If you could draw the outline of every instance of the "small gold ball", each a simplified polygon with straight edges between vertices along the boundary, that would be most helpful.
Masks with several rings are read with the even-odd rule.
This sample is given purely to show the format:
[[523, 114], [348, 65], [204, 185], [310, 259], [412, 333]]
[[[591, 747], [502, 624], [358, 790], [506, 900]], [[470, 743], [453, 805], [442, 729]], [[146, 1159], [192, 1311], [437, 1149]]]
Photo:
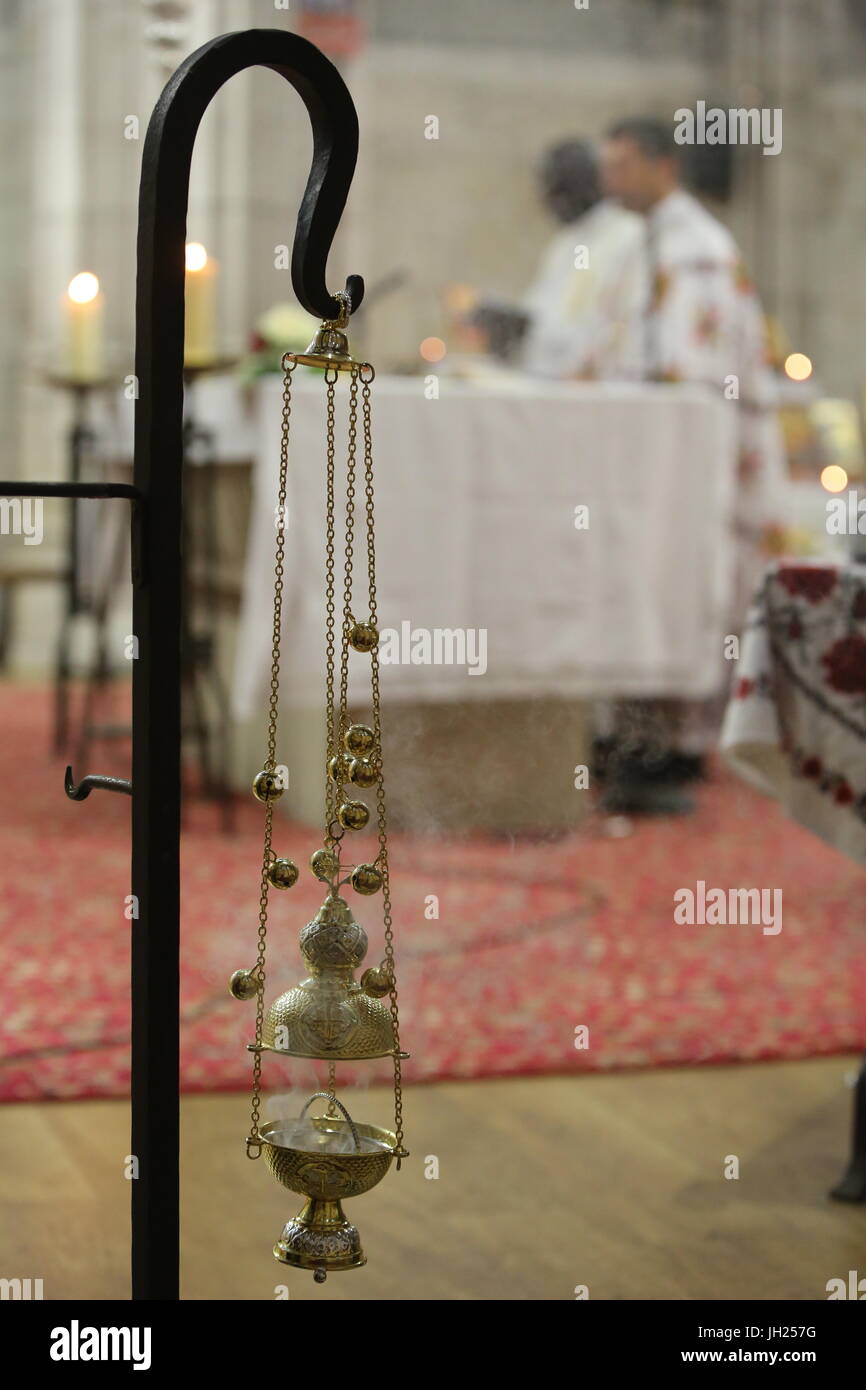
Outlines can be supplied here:
[[374, 731], [367, 726], [359, 724], [348, 727], [344, 735], [343, 742], [347, 752], [356, 757], [364, 757], [373, 749], [375, 742]]
[[350, 781], [359, 787], [368, 788], [376, 784], [378, 777], [377, 770], [373, 763], [365, 759], [354, 759], [352, 768], [350, 772]]
[[275, 771], [262, 770], [256, 776], [252, 785], [253, 793], [258, 800], [262, 802], [277, 800], [283, 795], [284, 789], [278, 776]]
[[339, 753], [329, 759], [327, 767], [330, 780], [337, 783], [350, 781], [355, 760], [347, 753]]
[[310, 860], [310, 866], [315, 877], [323, 881], [330, 879], [338, 873], [339, 867], [339, 858], [333, 851], [323, 848], [314, 852]]
[[284, 858], [277, 858], [270, 863], [267, 872], [267, 877], [270, 884], [274, 887], [280, 889], [287, 889], [293, 887], [299, 876], [298, 866], [291, 860]]
[[255, 997], [258, 992], [258, 983], [251, 971], [244, 969], [239, 969], [232, 974], [229, 984], [230, 992], [234, 998], [243, 1001], [247, 1001]]
[[344, 828], [354, 830], [362, 829], [369, 822], [369, 809], [363, 802], [351, 800], [341, 804], [338, 810], [338, 820]]
[[379, 637], [377, 629], [370, 623], [356, 623], [352, 627], [349, 634], [349, 643], [357, 652], [368, 653], [376, 647]]
[[361, 864], [356, 866], [351, 875], [351, 886], [359, 893], [363, 895], [371, 895], [379, 891], [383, 884], [383, 875], [377, 866], [373, 864]]
[[381, 967], [371, 967], [364, 971], [360, 982], [363, 990], [369, 997], [380, 998], [390, 993], [391, 985], [390, 975]]

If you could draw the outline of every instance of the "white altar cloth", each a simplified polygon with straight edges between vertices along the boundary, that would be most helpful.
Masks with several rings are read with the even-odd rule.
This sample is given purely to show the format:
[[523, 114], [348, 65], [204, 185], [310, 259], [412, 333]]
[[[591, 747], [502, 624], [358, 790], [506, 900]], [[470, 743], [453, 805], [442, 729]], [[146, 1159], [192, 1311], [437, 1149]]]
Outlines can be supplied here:
[[[730, 404], [693, 385], [531, 384], [484, 387], [441, 378], [439, 399], [425, 399], [423, 378], [378, 378], [372, 387], [379, 627], [401, 635], [397, 646], [412, 657], [404, 634], [425, 631], [435, 655], [435, 634], [447, 630], [469, 631], [470, 648], [464, 665], [448, 664], [449, 638], [440, 643], [440, 664], [382, 664], [383, 699], [412, 701], [629, 695], [702, 698], [718, 689], [732, 592], [733, 548], [729, 526], [735, 475], [733, 412]], [[283, 609], [282, 692], [288, 704], [316, 706], [322, 699], [324, 663], [324, 388], [320, 377], [298, 373], [294, 382]], [[234, 713], [241, 720], [263, 710], [269, 674], [282, 381], [274, 376], [260, 383], [252, 506], [233, 695]], [[367, 617], [362, 484], [356, 487], [356, 618]], [[345, 466], [346, 380], [337, 387], [338, 493]], [[353, 683], [366, 674], [369, 658], [352, 655]], [[471, 642], [486, 632], [486, 670]], [[576, 509], [586, 507], [589, 525], [576, 529]], [[337, 583], [342, 581], [339, 515]], [[354, 690], [364, 701], [368, 686], [362, 678]]]

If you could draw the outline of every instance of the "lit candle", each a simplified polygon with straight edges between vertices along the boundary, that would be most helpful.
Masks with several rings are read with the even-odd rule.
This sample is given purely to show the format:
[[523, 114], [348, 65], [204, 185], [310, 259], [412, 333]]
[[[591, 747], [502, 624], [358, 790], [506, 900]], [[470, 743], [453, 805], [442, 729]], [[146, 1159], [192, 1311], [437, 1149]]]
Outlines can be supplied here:
[[217, 357], [216, 342], [215, 292], [216, 271], [215, 264], [201, 243], [191, 242], [186, 244], [185, 317], [185, 341], [184, 364], [191, 367], [210, 365]]
[[83, 383], [97, 381], [103, 374], [103, 314], [104, 304], [97, 277], [90, 272], [82, 272], [73, 277], [68, 286], [66, 300], [67, 326], [67, 372], [71, 379]]

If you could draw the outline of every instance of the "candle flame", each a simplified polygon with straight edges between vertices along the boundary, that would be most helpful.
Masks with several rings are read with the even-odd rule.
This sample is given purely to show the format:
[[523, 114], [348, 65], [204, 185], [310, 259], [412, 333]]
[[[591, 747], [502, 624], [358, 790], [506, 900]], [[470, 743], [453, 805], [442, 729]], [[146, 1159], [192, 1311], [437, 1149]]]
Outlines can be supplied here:
[[207, 263], [208, 257], [206, 249], [203, 244], [196, 242], [186, 243], [185, 255], [186, 271], [201, 271]]

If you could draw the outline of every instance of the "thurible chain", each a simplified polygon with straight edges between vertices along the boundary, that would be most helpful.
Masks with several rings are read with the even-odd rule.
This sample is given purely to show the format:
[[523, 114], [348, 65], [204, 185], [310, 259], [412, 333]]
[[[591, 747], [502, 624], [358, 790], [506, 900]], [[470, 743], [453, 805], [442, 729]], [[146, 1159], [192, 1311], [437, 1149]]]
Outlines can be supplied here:
[[[272, 773], [276, 771], [276, 743], [279, 697], [281, 625], [286, 524], [286, 507], [293, 366], [288, 366], [284, 376], [278, 502], [275, 516], [276, 538], [275, 572], [267, 751], [264, 769]], [[272, 858], [273, 802], [269, 799], [265, 804], [265, 825], [259, 908], [258, 945], [257, 959], [254, 971], [257, 989], [256, 1019], [250, 1135], [247, 1145], [247, 1156], [258, 1157], [261, 1151], [259, 1132], [261, 1089], [262, 1038], [264, 1014], [265, 967], [269, 888], [268, 871]]]

